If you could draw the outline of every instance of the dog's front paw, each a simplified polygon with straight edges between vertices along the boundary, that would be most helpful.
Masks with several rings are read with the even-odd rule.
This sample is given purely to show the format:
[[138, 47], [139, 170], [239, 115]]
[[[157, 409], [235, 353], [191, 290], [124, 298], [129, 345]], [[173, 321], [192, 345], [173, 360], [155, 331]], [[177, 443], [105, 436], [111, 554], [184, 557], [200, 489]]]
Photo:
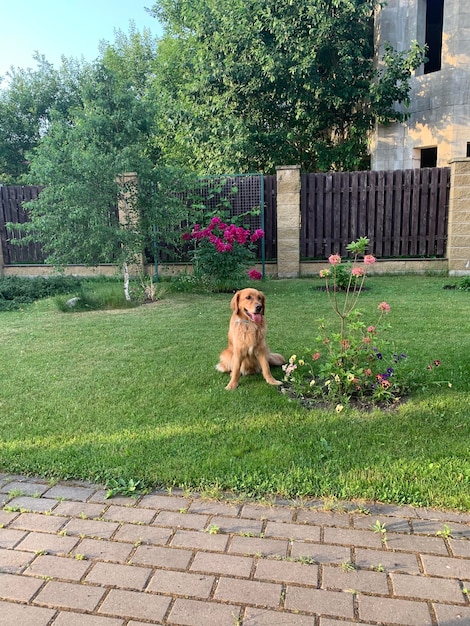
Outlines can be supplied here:
[[238, 383], [233, 381], [231, 381], [226, 385], [225, 389], [228, 390], [233, 390], [237, 388], [238, 387]]
[[267, 380], [268, 384], [273, 385], [274, 385], [278, 386], [283, 384], [282, 381], [280, 381], [276, 379], [272, 378], [272, 379]]

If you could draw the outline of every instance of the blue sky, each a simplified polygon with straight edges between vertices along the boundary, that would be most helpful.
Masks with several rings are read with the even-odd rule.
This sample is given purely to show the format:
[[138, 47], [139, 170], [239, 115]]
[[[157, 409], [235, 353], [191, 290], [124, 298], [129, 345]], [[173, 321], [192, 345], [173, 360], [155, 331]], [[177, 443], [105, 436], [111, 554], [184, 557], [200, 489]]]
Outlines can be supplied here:
[[114, 41], [114, 30], [119, 29], [127, 33], [129, 29], [129, 24], [132, 19], [139, 30], [146, 26], [156, 35], [162, 34], [158, 22], [145, 11], [145, 7], [153, 7], [153, 0], [0, 0], [0, 76], [4, 76], [11, 65], [24, 68], [37, 67], [31, 55], [37, 50], [57, 68], [60, 64], [61, 56], [81, 58], [82, 56], [88, 61], [94, 60], [98, 55], [99, 42], [103, 39], [110, 42]]

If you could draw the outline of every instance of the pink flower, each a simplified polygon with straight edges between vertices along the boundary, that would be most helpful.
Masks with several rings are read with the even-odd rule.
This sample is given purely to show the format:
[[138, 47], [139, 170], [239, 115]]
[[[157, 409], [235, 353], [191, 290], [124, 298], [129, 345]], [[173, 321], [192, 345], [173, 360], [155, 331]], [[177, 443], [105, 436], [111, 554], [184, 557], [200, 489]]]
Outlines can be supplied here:
[[252, 268], [248, 273], [249, 278], [252, 280], [260, 280], [262, 279], [262, 275], [259, 271], [254, 268]]
[[217, 216], [214, 216], [211, 220], [211, 221], [208, 227], [210, 230], [214, 229], [217, 225], [221, 223], [221, 218]]
[[389, 304], [385, 302], [381, 302], [378, 306], [379, 310], [383, 311], [387, 313], [389, 312], [391, 307], [390, 306]]
[[255, 242], [260, 239], [264, 237], [264, 231], [261, 229], [256, 229], [252, 235], [251, 236], [251, 242]]
[[372, 325], [368, 327], [367, 330], [368, 333], [374, 333], [376, 329], [375, 330], [375, 326], [372, 326]]
[[329, 263], [333, 265], [337, 265], [341, 263], [341, 258], [339, 255], [335, 254], [336, 255], [330, 255], [329, 260], [328, 258]]
[[191, 233], [185, 233], [182, 235], [182, 239], [185, 241], [189, 241], [193, 238], [192, 237]]
[[364, 264], [369, 265], [370, 265], [376, 262], [376, 258], [372, 255], [365, 255], [364, 258]]
[[357, 267], [353, 267], [355, 268], [352, 268], [351, 273], [352, 275], [357, 277], [365, 275], [365, 271], [361, 268]]
[[312, 355], [312, 360], [316, 361], [316, 360], [320, 359], [321, 355], [319, 352], [317, 352]]

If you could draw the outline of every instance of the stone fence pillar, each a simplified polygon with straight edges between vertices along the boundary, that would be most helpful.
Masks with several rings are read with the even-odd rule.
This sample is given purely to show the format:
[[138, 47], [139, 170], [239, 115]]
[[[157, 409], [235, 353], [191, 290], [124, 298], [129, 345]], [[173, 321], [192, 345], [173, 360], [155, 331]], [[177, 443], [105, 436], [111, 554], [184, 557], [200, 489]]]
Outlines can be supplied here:
[[450, 161], [451, 172], [449, 206], [447, 231], [448, 235], [447, 244], [447, 254], [449, 275], [454, 276], [470, 275], [470, 158], [460, 158]]
[[300, 166], [283, 166], [276, 168], [277, 184], [277, 270], [278, 278], [291, 278], [300, 276], [300, 189], [301, 185]]

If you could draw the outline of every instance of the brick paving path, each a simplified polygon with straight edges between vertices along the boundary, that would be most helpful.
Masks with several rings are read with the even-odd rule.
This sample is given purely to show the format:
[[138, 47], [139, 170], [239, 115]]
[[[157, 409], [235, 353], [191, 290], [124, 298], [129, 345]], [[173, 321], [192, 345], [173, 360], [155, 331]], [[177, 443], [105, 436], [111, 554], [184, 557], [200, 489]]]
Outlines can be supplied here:
[[192, 494], [156, 492], [136, 498], [107, 498], [101, 486], [68, 481], [53, 485], [42, 480], [0, 474], [0, 626], [142, 626], [149, 624], [192, 626], [350, 626], [355, 624], [417, 626], [470, 626], [470, 514], [378, 505], [353, 509], [350, 503], [329, 512], [317, 502], [263, 504], [208, 500]]

